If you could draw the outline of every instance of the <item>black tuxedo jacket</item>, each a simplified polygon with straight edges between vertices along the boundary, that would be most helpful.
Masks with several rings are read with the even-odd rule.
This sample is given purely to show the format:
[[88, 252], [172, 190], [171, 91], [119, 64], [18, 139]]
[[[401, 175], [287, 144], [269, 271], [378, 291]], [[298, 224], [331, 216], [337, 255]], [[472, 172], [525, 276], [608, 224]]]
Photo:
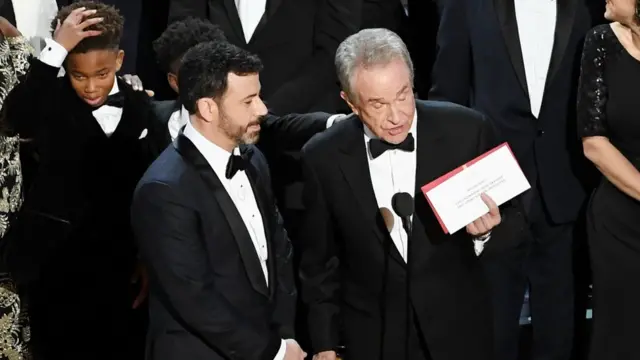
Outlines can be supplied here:
[[246, 170], [262, 216], [269, 249], [269, 286], [266, 284], [260, 263], [250, 236], [237, 209], [216, 174], [196, 147], [183, 135], [179, 135], [173, 146], [168, 147], [148, 170], [138, 185], [131, 212], [133, 225], [143, 259], [149, 265], [150, 283], [150, 325], [148, 335], [147, 358], [161, 360], [198, 359], [243, 359], [272, 360], [280, 346], [280, 338], [291, 338], [296, 295], [291, 259], [292, 250], [271, 192], [267, 163], [261, 152], [251, 145], [241, 151], [251, 153], [251, 162]]
[[530, 104], [513, 0], [446, 0], [438, 35], [438, 53], [433, 72], [433, 86], [430, 98], [450, 101], [475, 108], [489, 117], [495, 125], [501, 140], [508, 141], [529, 181], [533, 185], [539, 182], [542, 198], [553, 221], [557, 223], [569, 222], [576, 219], [585, 200], [586, 190], [582, 180], [586, 177], [586, 163], [576, 134], [576, 91], [578, 83], [580, 55], [585, 34], [604, 13], [604, 2], [587, 0], [557, 0], [557, 19], [554, 43], [541, 110], [537, 119], [531, 113]]
[[[137, 92], [120, 80], [118, 85], [125, 98], [122, 117], [114, 133], [108, 138], [92, 114], [92, 109], [77, 96], [66, 77], [57, 78], [58, 70], [34, 59], [24, 80], [16, 86], [7, 98], [2, 110], [13, 131], [22, 137], [31, 139], [39, 158], [37, 169], [33, 169], [33, 176], [16, 224], [10, 230], [5, 254], [14, 278], [27, 283], [50, 275], [54, 280], [59, 274], [75, 273], [82, 267], [99, 285], [101, 276], [114, 279], [119, 276], [127, 277], [124, 283], [128, 282], [135, 255], [128, 217], [131, 198], [136, 183], [161, 150], [158, 122], [153, 117], [147, 93]], [[67, 275], [55, 281], [74, 281], [75, 276]]]
[[205, 18], [220, 26], [229, 41], [258, 55], [264, 64], [264, 70], [260, 75], [263, 95], [269, 109], [278, 115], [319, 111], [334, 113], [345, 107], [340, 97], [334, 63], [335, 52], [340, 42], [357, 30], [357, 20], [360, 16], [360, 0], [267, 0], [267, 9], [253, 36], [247, 44], [234, 0], [171, 0], [170, 21], [190, 16]]
[[[299, 207], [301, 202], [300, 196], [297, 188], [287, 186], [300, 180], [301, 174], [299, 165], [290, 155], [296, 156], [304, 144], [316, 134], [326, 129], [326, 123], [330, 114], [319, 112], [305, 114], [292, 114], [283, 116], [267, 115], [261, 126], [260, 137], [257, 146], [265, 155], [272, 170], [277, 197], [280, 201], [281, 207]], [[172, 113], [180, 108], [176, 100], [153, 101], [155, 117], [161, 121], [166, 133], [165, 138], [168, 144], [170, 140], [167, 124]]]
[[[404, 350], [407, 266], [391, 240], [378, 207], [371, 181], [361, 120], [353, 116], [314, 138], [303, 148], [303, 164], [305, 172], [305, 203], [307, 211], [303, 225], [305, 239], [301, 257], [301, 289], [304, 302], [309, 306], [310, 333], [314, 352], [335, 348], [341, 341], [345, 343], [348, 359], [378, 359], [381, 343], [385, 359], [403, 359]], [[475, 111], [448, 103], [418, 101], [416, 190], [414, 194], [415, 208], [410, 246], [411, 286], [410, 300], [433, 360], [491, 359], [492, 335], [492, 320], [489, 300], [478, 258], [475, 254], [471, 237], [463, 230], [453, 235], [444, 234], [420, 189], [424, 185], [493, 147], [490, 125]], [[524, 222], [522, 213], [516, 205], [503, 209], [503, 223], [494, 230], [482, 256], [487, 256], [510, 241], [514, 232], [522, 231]], [[381, 340], [382, 327], [386, 336]], [[345, 338], [338, 337], [342, 329]]]

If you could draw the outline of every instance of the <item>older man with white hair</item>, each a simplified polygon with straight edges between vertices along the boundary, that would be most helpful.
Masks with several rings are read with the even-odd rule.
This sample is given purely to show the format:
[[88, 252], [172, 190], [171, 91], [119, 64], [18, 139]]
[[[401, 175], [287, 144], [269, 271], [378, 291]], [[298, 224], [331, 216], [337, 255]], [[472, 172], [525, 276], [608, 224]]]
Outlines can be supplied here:
[[[303, 150], [306, 216], [302, 225], [305, 241], [301, 249], [302, 296], [309, 309], [308, 321], [315, 360], [334, 360], [337, 345], [346, 344], [346, 359], [413, 360], [489, 360], [492, 356], [492, 323], [490, 303], [478, 259], [479, 255], [489, 256], [522, 227], [522, 215], [513, 205], [499, 210], [490, 198], [483, 197], [491, 211], [452, 236], [445, 234], [419, 188], [495, 146], [489, 123], [476, 111], [449, 103], [415, 100], [413, 89], [413, 65], [405, 45], [397, 35], [386, 29], [366, 29], [349, 37], [338, 48], [335, 61], [344, 99], [352, 109], [353, 115], [312, 139]], [[391, 211], [396, 193], [408, 193], [411, 208], [409, 234], [403, 226], [401, 217]]]

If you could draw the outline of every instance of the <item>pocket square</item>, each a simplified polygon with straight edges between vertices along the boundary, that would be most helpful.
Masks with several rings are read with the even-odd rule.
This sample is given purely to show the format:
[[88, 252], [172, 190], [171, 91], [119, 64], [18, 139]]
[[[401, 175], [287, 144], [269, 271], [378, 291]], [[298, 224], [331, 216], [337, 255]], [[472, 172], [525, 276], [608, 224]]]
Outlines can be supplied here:
[[148, 130], [145, 128], [142, 132], [139, 137], [139, 139], [142, 139], [146, 137], [148, 133]]

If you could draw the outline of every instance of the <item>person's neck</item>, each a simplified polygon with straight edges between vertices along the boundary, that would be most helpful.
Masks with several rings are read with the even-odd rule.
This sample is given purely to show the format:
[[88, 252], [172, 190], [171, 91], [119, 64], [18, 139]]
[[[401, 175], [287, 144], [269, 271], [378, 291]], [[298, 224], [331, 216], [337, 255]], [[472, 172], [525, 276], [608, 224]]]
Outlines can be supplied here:
[[233, 153], [233, 150], [239, 145], [227, 137], [223, 133], [213, 131], [209, 131], [202, 126], [198, 121], [193, 121], [193, 117], [191, 123], [191, 124], [199, 133], [209, 141], [221, 148], [229, 152], [229, 153]]
[[638, 49], [640, 49], [640, 25], [639, 27], [636, 23], [629, 25], [626, 27], [630, 30], [631, 38], [633, 45]]

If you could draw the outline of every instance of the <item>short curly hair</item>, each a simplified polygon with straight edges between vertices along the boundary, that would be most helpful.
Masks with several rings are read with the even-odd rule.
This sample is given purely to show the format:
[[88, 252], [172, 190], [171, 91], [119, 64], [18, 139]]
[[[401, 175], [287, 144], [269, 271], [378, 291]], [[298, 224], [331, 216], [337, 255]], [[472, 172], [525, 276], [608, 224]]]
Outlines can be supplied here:
[[189, 49], [200, 43], [207, 42], [220, 42], [227, 41], [223, 31], [219, 27], [206, 20], [190, 17], [173, 23], [153, 42], [153, 46], [158, 64], [161, 70], [166, 73], [173, 73], [177, 74], [181, 59]]
[[85, 53], [94, 50], [115, 50], [119, 49], [123, 32], [124, 20], [118, 9], [113, 6], [93, 1], [80, 1], [61, 8], [51, 23], [51, 31], [54, 32], [58, 23], [62, 23], [69, 16], [71, 12], [79, 8], [83, 7], [88, 10], [93, 9], [96, 13], [86, 18], [102, 17], [103, 21], [88, 27], [87, 30], [96, 30], [101, 31], [100, 35], [86, 38], [80, 41], [76, 47], [70, 53]]

